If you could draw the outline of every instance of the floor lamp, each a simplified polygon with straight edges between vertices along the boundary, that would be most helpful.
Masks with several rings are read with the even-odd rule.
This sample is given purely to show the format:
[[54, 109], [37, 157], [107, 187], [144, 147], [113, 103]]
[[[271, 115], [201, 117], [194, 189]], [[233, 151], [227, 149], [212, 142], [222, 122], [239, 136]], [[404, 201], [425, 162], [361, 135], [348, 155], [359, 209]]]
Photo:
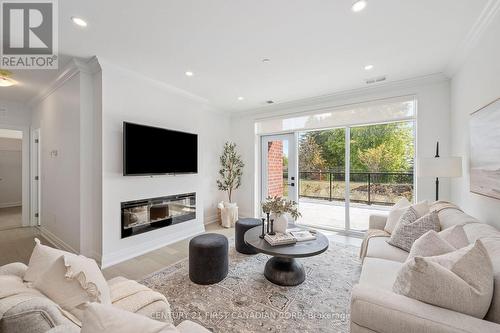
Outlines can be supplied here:
[[437, 142], [436, 147], [436, 155], [433, 157], [426, 157], [418, 159], [418, 166], [417, 173], [419, 177], [435, 177], [436, 195], [436, 201], [440, 200], [439, 199], [439, 177], [451, 178], [460, 177], [462, 176], [462, 157], [441, 157], [439, 154], [439, 142]]

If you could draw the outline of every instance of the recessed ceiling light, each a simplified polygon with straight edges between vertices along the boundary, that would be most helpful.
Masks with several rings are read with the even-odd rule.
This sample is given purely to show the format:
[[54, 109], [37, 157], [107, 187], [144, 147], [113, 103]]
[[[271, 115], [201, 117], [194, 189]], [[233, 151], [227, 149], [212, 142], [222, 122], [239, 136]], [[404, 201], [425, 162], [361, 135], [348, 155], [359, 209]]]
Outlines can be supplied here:
[[367, 4], [367, 1], [365, 0], [357, 0], [359, 1], [355, 1], [352, 5], [352, 10], [355, 12], [359, 12], [366, 8]]
[[194, 75], [194, 73], [190, 71], [186, 71], [185, 74], [185, 75], [190, 77]]
[[274, 104], [274, 101], [273, 100], [269, 100], [265, 102], [268, 104]]
[[87, 27], [87, 22], [81, 18], [74, 16], [72, 16], [71, 19], [73, 23], [81, 27]]
[[363, 68], [368, 71], [373, 69], [375, 67], [372, 65], [367, 65]]
[[236, 99], [238, 99], [240, 101], [244, 100], [244, 97], [240, 96]]
[[269, 58], [266, 58], [262, 59], [262, 62], [267, 63], [271, 61]]

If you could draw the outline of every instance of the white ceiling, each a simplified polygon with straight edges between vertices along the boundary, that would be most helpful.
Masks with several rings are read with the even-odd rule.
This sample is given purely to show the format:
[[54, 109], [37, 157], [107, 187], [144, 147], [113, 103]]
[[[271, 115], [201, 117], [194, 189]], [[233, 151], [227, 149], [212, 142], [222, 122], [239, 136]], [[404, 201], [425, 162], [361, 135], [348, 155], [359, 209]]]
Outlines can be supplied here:
[[[234, 111], [256, 108], [265, 105], [265, 100], [273, 100], [277, 103], [321, 95], [366, 86], [365, 79], [385, 74], [390, 81], [443, 72], [477, 20], [488, 0], [369, 0], [367, 8], [358, 14], [351, 11], [352, 0], [210, 0], [159, 0], [151, 1], [97, 0], [59, 0], [60, 58], [63, 63], [73, 56], [84, 57], [96, 56], [190, 92], [206, 99], [217, 108]], [[14, 78], [22, 83], [18, 87], [0, 88], [0, 99], [26, 101], [57, 75], [56, 71], [16, 71]], [[89, 23], [86, 29], [76, 27], [69, 18], [74, 15], [84, 18]], [[368, 63], [376, 66], [369, 73], [363, 69]], [[184, 76], [187, 70], [195, 72], [193, 77]], [[244, 101], [238, 101], [237, 96], [245, 96]], [[272, 60], [263, 64], [264, 57]]]

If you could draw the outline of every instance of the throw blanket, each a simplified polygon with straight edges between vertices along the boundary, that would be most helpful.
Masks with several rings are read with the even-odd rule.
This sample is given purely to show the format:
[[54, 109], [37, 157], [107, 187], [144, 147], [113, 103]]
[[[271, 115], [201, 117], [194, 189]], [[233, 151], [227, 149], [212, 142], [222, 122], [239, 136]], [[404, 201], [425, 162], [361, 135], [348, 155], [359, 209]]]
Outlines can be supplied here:
[[460, 211], [463, 212], [459, 207], [452, 203], [447, 201], [440, 201], [442, 200], [434, 202], [430, 206], [430, 210], [435, 212], [438, 213], [446, 209], [455, 209]]
[[0, 284], [2, 287], [0, 291], [0, 320], [2, 319], [5, 313], [15, 306], [23, 302], [28, 301], [36, 297], [43, 297], [41, 293], [34, 289], [26, 287], [20, 277], [14, 276], [4, 275], [0, 277]]
[[368, 244], [370, 239], [376, 237], [389, 237], [390, 235], [389, 233], [384, 230], [374, 229], [369, 229], [366, 233], [365, 237], [361, 245], [360, 252], [359, 257], [360, 255], [361, 260], [363, 261], [367, 253]]
[[[22, 303], [31, 301], [37, 298], [41, 298], [46, 299], [46, 296], [37, 290], [24, 283], [23, 279], [17, 276], [9, 275], [0, 275], [0, 286], [2, 287], [0, 290], [0, 321], [8, 311]], [[54, 305], [61, 313], [64, 316], [80, 327], [82, 323], [71, 314], [54, 303]]]
[[[169, 304], [165, 297], [161, 294], [152, 290], [145, 286], [133, 280], [130, 280], [123, 277], [117, 277], [108, 281], [108, 283], [110, 290], [112, 304], [117, 307], [135, 313], [145, 307], [156, 302], [165, 302], [169, 309]], [[165, 315], [171, 315], [169, 313]]]

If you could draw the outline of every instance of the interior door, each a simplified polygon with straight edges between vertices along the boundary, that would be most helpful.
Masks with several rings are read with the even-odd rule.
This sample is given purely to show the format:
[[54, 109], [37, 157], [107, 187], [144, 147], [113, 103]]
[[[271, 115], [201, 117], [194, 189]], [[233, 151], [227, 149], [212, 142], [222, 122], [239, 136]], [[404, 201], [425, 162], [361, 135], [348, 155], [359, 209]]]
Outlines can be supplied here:
[[298, 202], [297, 147], [297, 136], [293, 134], [284, 134], [261, 137], [261, 162], [262, 168], [261, 201], [270, 196], [277, 196], [286, 198]]

